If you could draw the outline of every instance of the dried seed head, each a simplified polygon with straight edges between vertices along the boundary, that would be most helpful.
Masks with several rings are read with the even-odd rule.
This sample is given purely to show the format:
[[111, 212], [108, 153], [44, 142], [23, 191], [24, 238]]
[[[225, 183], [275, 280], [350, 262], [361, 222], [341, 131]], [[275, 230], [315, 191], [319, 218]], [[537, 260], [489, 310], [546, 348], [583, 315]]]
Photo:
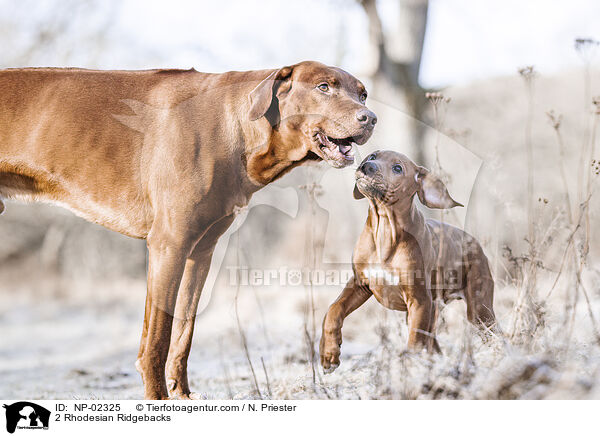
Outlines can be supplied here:
[[452, 100], [448, 97], [444, 97], [444, 95], [440, 92], [426, 92], [425, 97], [435, 106], [436, 106], [441, 103], [448, 103]]
[[518, 73], [527, 81], [532, 81], [530, 80], [534, 79], [537, 74], [536, 70], [535, 70], [534, 66], [526, 66], [518, 69]]
[[575, 41], [575, 48], [577, 52], [585, 63], [589, 63], [595, 55], [596, 48], [600, 45], [600, 42], [595, 40], [591, 38], [576, 38]]
[[562, 121], [562, 114], [556, 114], [553, 109], [545, 113], [548, 117], [553, 128], [557, 130], [559, 129]]
[[599, 114], [600, 116], [600, 96], [596, 96], [592, 98], [592, 103], [595, 108], [595, 111], [594, 109], [595, 114]]

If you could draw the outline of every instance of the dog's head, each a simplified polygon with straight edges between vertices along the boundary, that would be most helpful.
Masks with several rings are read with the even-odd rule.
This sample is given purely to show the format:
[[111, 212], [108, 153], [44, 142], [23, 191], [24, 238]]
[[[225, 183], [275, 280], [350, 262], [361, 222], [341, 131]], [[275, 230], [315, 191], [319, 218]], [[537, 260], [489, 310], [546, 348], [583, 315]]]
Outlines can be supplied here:
[[276, 132], [278, 140], [285, 149], [294, 151], [298, 156], [324, 160], [335, 168], [342, 168], [354, 162], [353, 143], [362, 145], [370, 138], [377, 120], [376, 115], [366, 107], [367, 92], [363, 84], [357, 79], [345, 71], [335, 67], [330, 67], [317, 62], [307, 61], [291, 66], [284, 67], [274, 72], [257, 86], [249, 95], [250, 105], [249, 119], [253, 121], [265, 116]]
[[444, 183], [433, 175], [425, 168], [417, 165], [404, 155], [393, 151], [384, 150], [374, 152], [365, 158], [356, 171], [356, 182], [354, 190], [354, 198], [358, 199], [366, 197], [373, 201], [390, 205], [406, 199], [412, 202], [412, 198], [416, 193], [422, 204], [430, 208], [447, 209], [462, 205], [451, 198]]

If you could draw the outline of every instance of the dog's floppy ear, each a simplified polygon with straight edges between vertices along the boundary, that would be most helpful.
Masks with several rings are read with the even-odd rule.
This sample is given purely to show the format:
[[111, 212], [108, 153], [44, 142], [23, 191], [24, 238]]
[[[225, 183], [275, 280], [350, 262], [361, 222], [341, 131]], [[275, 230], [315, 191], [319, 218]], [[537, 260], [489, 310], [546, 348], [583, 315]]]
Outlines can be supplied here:
[[458, 206], [464, 206], [452, 199], [443, 182], [432, 174], [426, 168], [418, 167], [415, 176], [415, 180], [418, 186], [417, 194], [419, 199], [422, 204], [430, 208], [439, 209], [449, 209]]
[[293, 68], [292, 66], [287, 66], [273, 72], [262, 81], [257, 86], [248, 96], [250, 104], [249, 119], [254, 121], [264, 116], [272, 105], [274, 93], [280, 94], [290, 89], [290, 85], [284, 86], [284, 81], [290, 78]]
[[355, 183], [354, 187], [353, 194], [354, 199], [358, 200], [364, 198], [364, 196], [359, 190], [356, 183]]

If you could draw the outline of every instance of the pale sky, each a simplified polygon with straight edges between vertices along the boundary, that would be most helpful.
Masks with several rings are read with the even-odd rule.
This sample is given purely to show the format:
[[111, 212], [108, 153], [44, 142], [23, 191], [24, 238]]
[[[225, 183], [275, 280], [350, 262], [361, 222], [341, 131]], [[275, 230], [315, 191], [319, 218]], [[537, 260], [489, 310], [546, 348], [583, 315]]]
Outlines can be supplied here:
[[[209, 1], [187, 0], [125, 0], [114, 3], [107, 1], [99, 2], [93, 15], [74, 25], [69, 56], [62, 58], [51, 52], [38, 54], [35, 60], [37, 65], [113, 68], [193, 67], [201, 71], [218, 71], [276, 67], [307, 59], [313, 59], [341, 66], [360, 77], [363, 73], [368, 46], [367, 22], [364, 13], [354, 0], [231, 0]], [[429, 20], [422, 66], [421, 84], [429, 88], [462, 83], [494, 76], [515, 74], [518, 67], [533, 64], [540, 73], [548, 74], [581, 66], [581, 61], [574, 51], [574, 38], [590, 37], [600, 40], [600, 0], [430, 0]], [[105, 33], [105, 43], [92, 58], [79, 35], [101, 22], [112, 4], [118, 5]], [[36, 26], [30, 10], [15, 0], [0, 0], [2, 7], [0, 16], [5, 22], [9, 17]], [[396, 21], [395, 4], [400, 0], [379, 0], [379, 7], [384, 26], [393, 26]], [[35, 3], [39, 20], [61, 2], [48, 0]], [[600, 62], [600, 49], [594, 63]]]

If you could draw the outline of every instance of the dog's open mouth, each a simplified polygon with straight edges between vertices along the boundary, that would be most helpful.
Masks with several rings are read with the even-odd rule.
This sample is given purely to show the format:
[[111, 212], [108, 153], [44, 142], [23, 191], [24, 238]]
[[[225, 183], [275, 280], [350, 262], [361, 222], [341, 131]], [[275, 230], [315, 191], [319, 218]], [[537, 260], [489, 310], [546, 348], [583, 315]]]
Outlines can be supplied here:
[[316, 139], [319, 144], [319, 148], [326, 159], [341, 166], [345, 166], [354, 162], [354, 151], [352, 145], [354, 141], [353, 137], [337, 138], [330, 137], [319, 131], [316, 135]]

